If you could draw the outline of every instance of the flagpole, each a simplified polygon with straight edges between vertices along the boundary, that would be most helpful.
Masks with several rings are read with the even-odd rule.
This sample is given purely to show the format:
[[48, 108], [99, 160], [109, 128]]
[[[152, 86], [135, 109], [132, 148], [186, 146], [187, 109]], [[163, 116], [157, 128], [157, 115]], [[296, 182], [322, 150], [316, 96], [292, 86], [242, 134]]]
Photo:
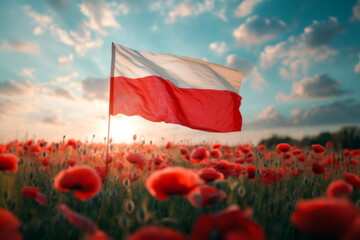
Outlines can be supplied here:
[[109, 102], [108, 121], [107, 137], [106, 150], [106, 168], [105, 181], [105, 185], [104, 187], [106, 191], [107, 189], [107, 181], [109, 156], [110, 134], [110, 121], [111, 113], [110, 115], [111, 109], [111, 103], [110, 105], [112, 98], [112, 82], [111, 77], [113, 77], [114, 73], [114, 52], [115, 54], [114, 47], [115, 49], [114, 43], [112, 43], [112, 47], [111, 64], [111, 68], [109, 80]]

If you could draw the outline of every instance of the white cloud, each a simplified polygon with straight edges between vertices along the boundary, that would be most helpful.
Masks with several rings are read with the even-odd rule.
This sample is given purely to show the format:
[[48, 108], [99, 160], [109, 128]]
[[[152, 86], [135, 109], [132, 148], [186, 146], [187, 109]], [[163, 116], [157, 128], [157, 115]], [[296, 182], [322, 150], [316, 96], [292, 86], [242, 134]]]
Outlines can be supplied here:
[[25, 80], [21, 82], [17, 82], [12, 80], [7, 80], [3, 82], [0, 82], [0, 97], [16, 97], [18, 98], [30, 96], [30, 97], [34, 95], [36, 89], [33, 84], [29, 81]]
[[19, 102], [7, 99], [6, 100], [0, 101], [0, 119], [5, 116], [7, 117], [10, 115], [15, 116], [13, 115], [18, 115], [25, 114], [29, 112], [33, 111], [33, 107], [28, 103], [24, 102]]
[[360, 0], [358, 0], [356, 4], [353, 8], [352, 10], [353, 12], [352, 20], [359, 21], [360, 19]]
[[60, 28], [56, 27], [52, 28], [52, 33], [57, 37], [59, 41], [69, 46], [75, 47], [74, 48], [76, 52], [79, 56], [84, 56], [88, 49], [101, 46], [103, 42], [101, 38], [92, 39], [91, 32], [87, 29], [83, 23], [81, 24], [80, 24], [78, 28], [78, 32], [72, 31], [68, 32]]
[[15, 51], [27, 53], [35, 53], [39, 52], [39, 47], [35, 44], [30, 43], [21, 41], [10, 41], [4, 40], [2, 44], [0, 46], [0, 52], [1, 50], [6, 51]]
[[[76, 53], [80, 56], [84, 56], [88, 49], [101, 46], [103, 42], [101, 38], [97, 36], [94, 40], [89, 29], [92, 25], [84, 21], [79, 23], [77, 31], [66, 31], [61, 28], [57, 25], [52, 23], [52, 19], [50, 16], [38, 14], [29, 6], [24, 6], [24, 11], [37, 25], [34, 32], [38, 34], [48, 30], [59, 41], [69, 46], [74, 47]], [[102, 31], [102, 27], [112, 25], [111, 20], [102, 20], [100, 25], [98, 25], [99, 29], [96, 30]], [[89, 14], [96, 19], [95, 15], [98, 16], [87, 8]], [[99, 12], [100, 16], [102, 16]]]
[[33, 79], [35, 78], [34, 73], [35, 70], [31, 68], [25, 68], [27, 69], [22, 69], [20, 73], [20, 75]]
[[158, 31], [158, 26], [156, 24], [152, 26], [151, 29], [151, 30], [155, 32]]
[[233, 54], [227, 56], [226, 61], [226, 66], [230, 68], [238, 70], [243, 72], [243, 75], [244, 81], [249, 81], [251, 84], [252, 88], [259, 90], [263, 89], [268, 83], [266, 81], [259, 71], [257, 66], [256, 66], [251, 62], [245, 59], [240, 59], [237, 55]]
[[259, 45], [269, 40], [276, 38], [277, 36], [285, 31], [287, 27], [285, 23], [281, 19], [273, 17], [274, 18], [263, 18], [256, 15], [248, 18], [245, 23], [240, 25], [238, 28], [233, 31], [233, 36], [235, 37], [236, 41], [239, 45], [241, 44], [249, 46], [255, 45]]
[[156, 1], [152, 1], [149, 6], [150, 11], [159, 11], [161, 15], [166, 15], [165, 23], [171, 24], [177, 21], [182, 18], [197, 16], [204, 13], [210, 13], [223, 20], [223, 21], [227, 21], [226, 12], [226, 8], [227, 4], [226, 1], [205, 0], [201, 1], [183, 0], [185, 1], [161, 0]]
[[185, 0], [185, 1], [175, 6], [174, 7], [168, 14], [168, 16], [166, 20], [167, 23], [175, 23], [178, 18], [182, 18], [191, 16], [195, 16], [200, 14], [213, 8], [214, 4], [215, 3], [211, 0], [206, 0], [202, 3], [193, 4], [190, 0]]
[[97, 78], [89, 77], [82, 81], [82, 89], [84, 93], [83, 97], [87, 100], [91, 101], [96, 100], [104, 101], [108, 101], [109, 97], [109, 79], [107, 78]]
[[268, 106], [261, 112], [257, 115], [256, 119], [248, 123], [247, 126], [251, 129], [253, 128], [258, 129], [276, 126], [287, 126], [289, 125], [287, 120], [283, 117], [281, 115], [274, 106]]
[[332, 103], [318, 106], [314, 106], [308, 110], [300, 109], [294, 109], [291, 113], [290, 121], [292, 125], [296, 125], [305, 126], [314, 125], [337, 124], [356, 124], [360, 122], [360, 104], [355, 102], [353, 99], [349, 99], [342, 101], [336, 101]]
[[57, 125], [62, 125], [64, 124], [60, 116], [47, 116], [49, 117], [44, 117], [43, 122], [45, 123]]
[[39, 26], [38, 26], [34, 28], [33, 33], [35, 35], [40, 35], [44, 33], [44, 29]]
[[274, 106], [269, 106], [263, 110], [260, 114], [258, 114], [257, 118], [260, 119], [270, 119], [277, 118], [279, 117], [279, 113], [277, 111]]
[[[105, 1], [101, 0], [84, 0], [82, 4], [80, 4], [80, 9], [83, 14], [88, 18], [88, 22], [86, 22], [87, 26], [91, 29], [97, 32], [102, 35], [107, 35], [105, 28], [110, 27], [119, 28], [117, 27], [121, 27], [115, 18], [116, 14], [113, 10], [114, 6], [110, 7]], [[128, 9], [124, 5], [120, 5], [123, 6], [119, 9], [123, 12], [127, 13]]]
[[22, 8], [24, 8], [24, 12], [30, 17], [34, 20], [33, 21], [39, 26], [35, 27], [35, 28], [33, 32], [36, 35], [41, 35], [44, 31], [44, 29], [47, 29], [51, 24], [53, 20], [50, 16], [39, 14], [32, 10], [30, 6], [28, 5], [26, 5]]
[[76, 72], [74, 72], [70, 74], [62, 77], [57, 77], [55, 81], [57, 84], [66, 83], [70, 81], [70, 80], [78, 77], [80, 75]]
[[57, 97], [61, 97], [69, 100], [75, 100], [75, 98], [70, 91], [70, 90], [63, 88], [57, 88], [53, 91], [53, 95]]
[[130, 9], [129, 5], [126, 3], [117, 4], [116, 2], [111, 2], [113, 3], [109, 3], [108, 6], [109, 8], [113, 9], [116, 15], [120, 14], [127, 15], [129, 13]]
[[218, 17], [224, 21], [226, 22], [228, 20], [226, 14], [226, 8], [224, 7], [222, 8], [221, 8], [216, 12], [215, 10], [214, 15]]
[[263, 0], [243, 0], [238, 6], [235, 11], [235, 15], [239, 17], [245, 17], [251, 14], [256, 6], [261, 3], [265, 1]]
[[227, 53], [228, 48], [225, 42], [214, 42], [209, 45], [209, 47], [210, 49], [219, 55], [221, 55], [225, 53], [226, 51]]
[[355, 73], [356, 73], [360, 74], [360, 53], [359, 55], [359, 62], [355, 65], [354, 69]]
[[283, 101], [305, 100], [314, 99], [322, 99], [334, 97], [341, 96], [349, 92], [339, 88], [340, 83], [325, 74], [320, 75], [316, 75], [313, 77], [308, 77], [304, 78], [297, 82], [293, 83], [292, 88], [292, 92], [288, 95], [280, 92], [277, 96], [278, 100]]
[[261, 65], [264, 69], [270, 67], [280, 60], [281, 60], [282, 68], [280, 68], [280, 73], [282, 77], [298, 77], [300, 68], [304, 74], [310, 65], [315, 61], [316, 62], [322, 61], [328, 59], [337, 54], [336, 50], [330, 48], [330, 44], [333, 38], [342, 30], [336, 18], [330, 17], [328, 21], [319, 22], [315, 21], [309, 26], [305, 28], [302, 34], [298, 36], [290, 36], [287, 40], [272, 46], [266, 46], [264, 50], [261, 54]]
[[[69, 89], [56, 86], [52, 85], [57, 85], [56, 81], [52, 82], [42, 83], [36, 83], [25, 80], [21, 82], [17, 82], [12, 80], [7, 80], [3, 82], [0, 82], [0, 98], [23, 99], [29, 99], [34, 97], [32, 96], [41, 97], [39, 96], [54, 97], [56, 98], [61, 97], [68, 100], [75, 100], [75, 98]], [[71, 79], [75, 74], [77, 77], [77, 72], [65, 77]], [[68, 81], [68, 79], [60, 79], [63, 81]], [[71, 84], [67, 84], [67, 86], [71, 86]]]
[[57, 61], [62, 65], [65, 66], [69, 66], [71, 62], [72, 62], [74, 58], [74, 54], [71, 54], [67, 56], [62, 56], [58, 57]]
[[160, 0], [158, 1], [151, 1], [150, 5], [149, 6], [149, 10], [152, 11], [161, 11], [163, 6], [163, 2]]
[[276, 127], [281, 127], [281, 128], [294, 126], [321, 126], [339, 124], [337, 125], [356, 124], [360, 123], [360, 104], [351, 99], [349, 99], [342, 101], [336, 101], [329, 104], [319, 105], [315, 105], [308, 109], [302, 109], [296, 108], [291, 110], [291, 114], [289, 118], [285, 118], [271, 105], [261, 112], [255, 120], [251, 121], [246, 125], [248, 129], [264, 129]]

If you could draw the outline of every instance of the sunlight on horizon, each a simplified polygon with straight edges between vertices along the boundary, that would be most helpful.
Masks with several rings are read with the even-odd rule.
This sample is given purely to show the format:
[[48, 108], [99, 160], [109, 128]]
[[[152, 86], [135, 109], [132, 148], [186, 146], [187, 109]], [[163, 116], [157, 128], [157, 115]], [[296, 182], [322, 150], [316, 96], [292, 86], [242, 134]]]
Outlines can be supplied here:
[[[112, 138], [113, 142], [131, 142], [132, 140], [132, 136], [135, 134], [138, 127], [134, 122], [132, 122], [130, 118], [126, 118], [122, 116], [114, 116], [116, 117], [111, 117], [110, 122], [110, 138]], [[105, 132], [107, 132], [107, 123], [105, 127]]]

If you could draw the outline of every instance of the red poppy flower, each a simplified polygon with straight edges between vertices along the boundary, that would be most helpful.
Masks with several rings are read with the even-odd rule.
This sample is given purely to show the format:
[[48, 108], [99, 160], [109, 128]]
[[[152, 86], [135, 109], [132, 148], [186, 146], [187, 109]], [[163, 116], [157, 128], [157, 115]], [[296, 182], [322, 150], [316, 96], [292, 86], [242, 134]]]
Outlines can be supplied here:
[[304, 157], [306, 156], [300, 155], [297, 157], [299, 162], [305, 162], [306, 158]]
[[302, 170], [295, 168], [297, 169], [293, 169], [292, 174], [293, 176], [297, 176], [301, 174], [302, 172]]
[[172, 240], [186, 240], [186, 238], [182, 233], [168, 228], [155, 226], [146, 226], [142, 227], [134, 233], [130, 235], [127, 239], [128, 240], [142, 240], [146, 239], [167, 240], [171, 239]]
[[122, 171], [120, 170], [124, 169], [124, 164], [121, 162], [115, 162], [114, 166], [118, 171]]
[[247, 160], [245, 158], [239, 157], [240, 158], [236, 158], [234, 162], [234, 163], [241, 164], [245, 163]]
[[359, 157], [360, 155], [360, 149], [353, 149], [355, 150], [351, 150], [350, 154], [354, 157]]
[[303, 154], [301, 153], [303, 153], [301, 149], [296, 149], [292, 151], [292, 154], [296, 156], [301, 155]]
[[210, 157], [213, 158], [217, 159], [221, 158], [222, 154], [221, 151], [220, 151], [217, 149], [214, 149], [210, 150]]
[[68, 222], [76, 227], [81, 230], [91, 235], [95, 234], [98, 228], [97, 227], [93, 222], [92, 220], [78, 213], [73, 211], [64, 204], [62, 204], [58, 206], [58, 208], [62, 213], [65, 217]]
[[29, 198], [36, 200], [40, 205], [47, 205], [48, 203], [47, 196], [39, 192], [39, 188], [31, 187], [23, 187], [22, 190], [22, 195]]
[[35, 199], [38, 192], [39, 192], [39, 188], [33, 187], [23, 187], [21, 193], [22, 191], [22, 195], [29, 198], [34, 199]]
[[66, 146], [73, 147], [71, 148], [76, 148], [77, 147], [77, 143], [75, 139], [69, 139], [67, 142]]
[[347, 149], [344, 149], [343, 152], [344, 157], [348, 157], [350, 155], [351, 151]]
[[351, 224], [359, 214], [359, 210], [352, 203], [345, 199], [339, 198], [314, 198], [316, 199], [304, 200], [300, 200], [290, 218], [293, 224], [300, 230], [306, 234], [316, 237], [330, 237], [336, 239], [347, 231]]
[[159, 165], [163, 163], [164, 161], [165, 160], [160, 157], [156, 157], [153, 161], [153, 162], [155, 165]]
[[20, 235], [19, 229], [20, 223], [17, 217], [15, 216], [9, 211], [5, 209], [0, 209], [0, 239], [7, 240], [21, 240], [22, 238], [21, 233]]
[[171, 195], [178, 195], [185, 196], [195, 187], [204, 183], [204, 182], [199, 176], [196, 172], [180, 167], [168, 167], [163, 169], [155, 171], [147, 178], [146, 183], [146, 187], [152, 196], [158, 199], [164, 200], [168, 199]]
[[195, 149], [191, 152], [190, 159], [191, 163], [197, 163], [206, 159], [209, 157], [209, 153], [205, 147], [199, 147]]
[[207, 182], [211, 182], [213, 181], [220, 180], [224, 179], [224, 175], [213, 168], [208, 168], [200, 170], [198, 174], [199, 174], [200, 178]]
[[262, 151], [260, 152], [265, 151], [266, 147], [265, 145], [261, 144], [262, 145], [258, 145], [257, 149], [259, 150], [257, 151]]
[[227, 158], [228, 158], [232, 157], [233, 153], [233, 151], [229, 149], [230, 150], [228, 150], [224, 153], [224, 157]]
[[7, 172], [11, 171], [13, 172], [17, 172], [18, 168], [18, 165], [19, 159], [16, 155], [9, 153], [4, 153], [0, 154], [0, 170]]
[[109, 237], [106, 233], [100, 230], [97, 230], [93, 235], [89, 235], [84, 239], [87, 240], [113, 240], [113, 238]]
[[281, 153], [285, 153], [292, 149], [292, 146], [287, 143], [281, 143], [276, 146], [277, 151]]
[[262, 170], [262, 173], [260, 181], [261, 184], [265, 184], [269, 186], [270, 184], [271, 183], [276, 182], [280, 182], [281, 178], [281, 175], [275, 170], [273, 169], [265, 170], [266, 169]]
[[316, 162], [313, 162], [312, 165], [312, 170], [315, 175], [323, 174], [325, 172], [325, 168]]
[[113, 162], [114, 158], [111, 154], [108, 154], [106, 159], [106, 156], [105, 159], [105, 163], [109, 163]]
[[6, 147], [4, 145], [0, 144], [0, 154], [6, 151]]
[[214, 239], [211, 237], [216, 236], [216, 239], [233, 239], [256, 240], [265, 240], [265, 237], [262, 228], [257, 224], [247, 217], [244, 214], [237, 205], [232, 205], [224, 210], [214, 214], [205, 214], [198, 218], [194, 225], [191, 235], [191, 239], [193, 240]]
[[97, 171], [92, 168], [88, 166], [76, 166], [71, 168], [63, 170], [55, 176], [54, 183], [54, 187], [58, 190], [67, 192], [74, 189], [75, 197], [81, 200], [86, 200], [93, 197], [100, 191], [102, 183], [101, 184], [101, 179]]
[[352, 173], [345, 172], [344, 175], [344, 180], [353, 186], [354, 189], [360, 189], [360, 177]]
[[185, 155], [189, 154], [189, 153], [188, 149], [184, 147], [180, 147], [180, 151], [181, 155]]
[[219, 149], [223, 146], [219, 143], [216, 143], [212, 145], [211, 148], [214, 149]]
[[67, 161], [66, 164], [71, 167], [72, 167], [76, 164], [76, 160], [75, 159], [71, 159]]
[[243, 172], [243, 166], [238, 164], [233, 164], [232, 173], [230, 174], [234, 177], [239, 177]]
[[283, 159], [285, 160], [291, 158], [291, 154], [286, 152], [287, 153], [283, 153]]
[[232, 163], [229, 162], [225, 160], [223, 160], [219, 161], [215, 166], [213, 166], [217, 171], [221, 172], [224, 176], [226, 178], [230, 175], [232, 168]]
[[327, 157], [323, 159], [320, 163], [320, 165], [324, 166], [326, 165], [331, 166], [333, 165], [338, 166], [339, 164], [339, 163], [336, 157], [334, 156], [327, 156]]
[[33, 140], [29, 139], [31, 140], [28, 140], [27, 143], [26, 141], [24, 145], [27, 147], [29, 147], [33, 144]]
[[172, 142], [168, 141], [170, 142], [167, 142], [166, 146], [165, 144], [165, 149], [168, 150], [171, 148], [172, 148], [173, 145]]
[[104, 183], [106, 179], [107, 174], [106, 170], [106, 166], [96, 166], [94, 167], [98, 174], [101, 179], [101, 182]]
[[249, 180], [250, 179], [254, 179], [255, 177], [256, 171], [256, 167], [252, 165], [248, 165], [246, 170], [247, 170]]
[[313, 151], [317, 154], [321, 154], [325, 152], [326, 151], [324, 147], [319, 144], [316, 144], [312, 145], [312, 147]]
[[251, 158], [255, 156], [255, 154], [251, 151], [246, 154], [246, 158]]
[[214, 204], [222, 202], [226, 197], [227, 196], [225, 192], [216, 188], [217, 187], [212, 187], [207, 185], [203, 185], [196, 188], [188, 194], [187, 198], [193, 207], [206, 207], [214, 205]]
[[341, 240], [351, 240], [360, 239], [360, 214], [353, 222], [350, 227], [347, 231], [341, 238]]
[[326, 144], [327, 149], [328, 148], [331, 148], [333, 146], [333, 142], [332, 141], [328, 141]]
[[343, 180], [337, 180], [332, 182], [331, 182], [326, 191], [327, 198], [328, 197], [350, 197], [352, 193], [353, 189], [353, 186], [345, 181]]
[[141, 163], [145, 161], [144, 157], [138, 152], [128, 152], [125, 157], [125, 159], [129, 162], [133, 164], [137, 164]]
[[35, 198], [36, 202], [37, 202], [41, 205], [48, 205], [48, 201], [47, 196], [41, 193], [37, 193]]

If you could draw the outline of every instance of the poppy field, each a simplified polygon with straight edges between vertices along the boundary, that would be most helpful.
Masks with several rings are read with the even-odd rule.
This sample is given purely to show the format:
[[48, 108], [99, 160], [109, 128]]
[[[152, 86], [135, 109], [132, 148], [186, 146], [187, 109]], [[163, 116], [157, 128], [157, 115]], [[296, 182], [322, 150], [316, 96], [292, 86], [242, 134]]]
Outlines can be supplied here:
[[63, 138], [63, 141], [52, 143], [41, 140], [13, 141], [0, 145], [0, 240], [35, 239], [125, 239], [129, 240], [140, 239], [243, 239], [247, 240], [278, 239], [329, 239], [352, 240], [360, 239], [360, 149], [338, 149], [332, 141], [325, 145], [293, 146], [284, 142], [270, 148], [263, 145], [243, 145], [229, 146], [218, 143], [193, 145], [169, 142], [162, 145], [156, 145], [139, 140], [134, 134], [134, 142], [130, 144], [111, 144], [107, 155], [106, 143], [95, 143], [93, 139], [82, 141]]

